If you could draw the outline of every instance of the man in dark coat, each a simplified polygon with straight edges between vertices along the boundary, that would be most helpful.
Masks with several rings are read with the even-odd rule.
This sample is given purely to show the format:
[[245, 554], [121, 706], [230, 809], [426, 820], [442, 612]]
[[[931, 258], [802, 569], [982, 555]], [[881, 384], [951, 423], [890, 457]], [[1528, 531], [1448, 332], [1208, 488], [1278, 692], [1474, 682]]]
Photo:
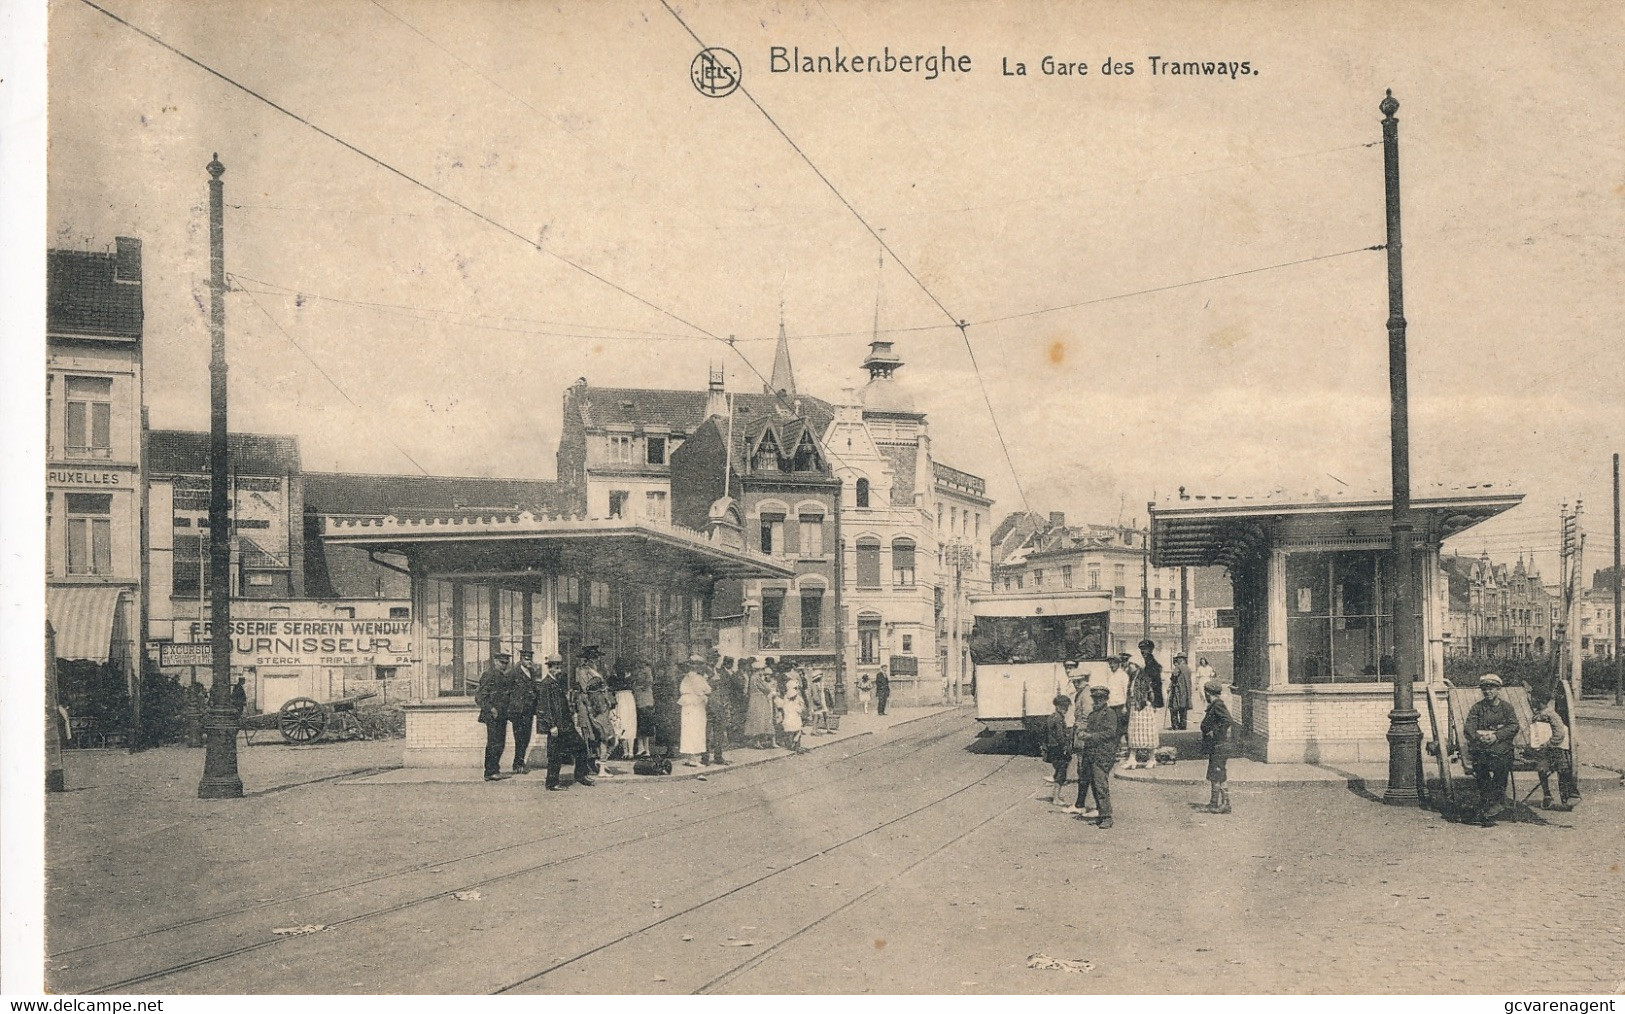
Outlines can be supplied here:
[[1150, 706], [1155, 709], [1161, 709], [1165, 705], [1162, 667], [1154, 655], [1155, 645], [1153, 641], [1147, 639], [1139, 642], [1138, 647], [1142, 654], [1144, 661], [1142, 668], [1142, 678], [1148, 681], [1150, 692]]
[[1484, 697], [1469, 710], [1465, 725], [1465, 732], [1478, 790], [1479, 804], [1477, 823], [1485, 827], [1493, 826], [1493, 819], [1503, 806], [1514, 753], [1513, 741], [1519, 730], [1517, 716], [1511, 705], [1501, 697], [1503, 682], [1498, 674], [1490, 673], [1480, 678], [1479, 684]]
[[1081, 819], [1091, 815], [1086, 806], [1088, 795], [1092, 792], [1098, 814], [1098, 828], [1110, 829], [1113, 825], [1109, 782], [1119, 739], [1118, 719], [1108, 704], [1110, 689], [1103, 685], [1092, 685], [1089, 689], [1092, 709], [1084, 716], [1077, 716], [1074, 732], [1074, 750], [1079, 753], [1077, 802], [1073, 808]]
[[1175, 730], [1185, 730], [1187, 726], [1187, 718], [1192, 698], [1191, 676], [1186, 655], [1178, 653], [1173, 660], [1173, 668], [1170, 674], [1168, 692], [1168, 704], [1171, 728]]
[[487, 782], [500, 780], [500, 761], [506, 745], [508, 718], [507, 711], [512, 683], [509, 667], [511, 654], [496, 651], [491, 657], [481, 674], [475, 695], [475, 702], [479, 708], [478, 720], [487, 727], [487, 739], [484, 757], [484, 777]]
[[886, 669], [883, 667], [878, 670], [875, 679], [877, 709], [878, 715], [885, 715], [890, 693], [890, 680]]
[[711, 692], [706, 698], [706, 751], [701, 757], [701, 764], [725, 765], [723, 751], [733, 723], [735, 693], [729, 681], [732, 675], [718, 665], [702, 664], [699, 671], [707, 677], [711, 685]]
[[536, 729], [548, 735], [546, 787], [550, 792], [566, 788], [569, 783], [560, 783], [561, 765], [567, 756], [573, 761], [573, 781], [590, 786], [594, 784], [587, 758], [587, 747], [576, 728], [576, 716], [565, 679], [562, 659], [557, 654], [548, 656], [545, 662], [545, 674], [537, 688]]
[[514, 744], [513, 769], [514, 774], [526, 774], [529, 770], [526, 759], [531, 738], [538, 697], [532, 651], [521, 650], [519, 661], [512, 665], [509, 675], [510, 681], [506, 712], [513, 729]]

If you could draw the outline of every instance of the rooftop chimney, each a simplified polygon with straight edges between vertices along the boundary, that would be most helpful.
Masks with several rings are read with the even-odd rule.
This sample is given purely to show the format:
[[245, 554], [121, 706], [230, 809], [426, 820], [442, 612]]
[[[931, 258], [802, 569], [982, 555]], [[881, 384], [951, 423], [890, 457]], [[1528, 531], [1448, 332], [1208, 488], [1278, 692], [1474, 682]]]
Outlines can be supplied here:
[[1053, 511], [1049, 513], [1050, 524], [1054, 527], [1065, 527], [1065, 512], [1057, 512]]
[[729, 413], [725, 388], [725, 369], [721, 365], [709, 368], [709, 378], [706, 408], [707, 417], [727, 418]]

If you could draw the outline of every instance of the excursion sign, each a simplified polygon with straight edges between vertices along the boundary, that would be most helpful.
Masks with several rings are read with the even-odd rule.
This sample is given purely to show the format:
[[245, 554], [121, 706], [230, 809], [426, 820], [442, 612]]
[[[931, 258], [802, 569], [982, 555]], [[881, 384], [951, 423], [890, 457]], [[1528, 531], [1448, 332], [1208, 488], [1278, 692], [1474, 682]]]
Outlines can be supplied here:
[[[412, 620], [354, 619], [259, 618], [231, 621], [232, 664], [238, 666], [397, 666], [410, 664], [412, 648]], [[191, 637], [198, 647], [207, 647], [211, 634], [211, 623], [190, 623]]]

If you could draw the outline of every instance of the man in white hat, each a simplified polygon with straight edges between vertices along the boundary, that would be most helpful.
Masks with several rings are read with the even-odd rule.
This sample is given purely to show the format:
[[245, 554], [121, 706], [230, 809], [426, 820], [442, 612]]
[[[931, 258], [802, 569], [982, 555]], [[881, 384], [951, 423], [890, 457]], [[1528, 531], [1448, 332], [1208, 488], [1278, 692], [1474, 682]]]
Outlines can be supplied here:
[[1478, 791], [1478, 808], [1477, 823], [1485, 827], [1493, 826], [1493, 819], [1504, 807], [1506, 791], [1513, 758], [1513, 741], [1519, 730], [1519, 724], [1512, 706], [1502, 698], [1503, 681], [1498, 674], [1490, 673], [1481, 677], [1479, 683], [1483, 696], [1469, 711], [1465, 725], [1465, 733]]

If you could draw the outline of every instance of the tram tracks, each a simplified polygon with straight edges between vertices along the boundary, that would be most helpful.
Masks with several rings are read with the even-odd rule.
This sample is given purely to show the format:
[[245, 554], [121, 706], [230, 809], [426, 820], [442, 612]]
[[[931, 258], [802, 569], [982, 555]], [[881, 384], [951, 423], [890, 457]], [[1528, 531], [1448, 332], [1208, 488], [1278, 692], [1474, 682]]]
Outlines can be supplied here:
[[[814, 772], [796, 766], [776, 776], [755, 779], [697, 801], [686, 799], [488, 849], [366, 877], [294, 895], [201, 915], [139, 932], [62, 949], [48, 956], [53, 961], [125, 944], [137, 944], [252, 913], [333, 896], [487, 860], [572, 837], [596, 838], [600, 831], [682, 809], [704, 808], [706, 812], [664, 827], [623, 834], [601, 844], [483, 876], [472, 877], [454, 887], [408, 893], [399, 900], [322, 922], [328, 930], [353, 925], [595, 856], [630, 845], [668, 837], [700, 825], [770, 805], [857, 778], [871, 769], [860, 762], [848, 773], [828, 778], [827, 768]], [[73, 987], [77, 993], [113, 993], [174, 976], [184, 972], [287, 943], [299, 937], [262, 937], [156, 969], [146, 970], [95, 986]], [[844, 765], [890, 748], [909, 747], [917, 750], [961, 733], [954, 722], [944, 729], [944, 720], [955, 717], [950, 714], [923, 723], [921, 728], [841, 756], [831, 763]], [[811, 775], [808, 786], [716, 811], [709, 806], [717, 800]]]
[[[493, 995], [510, 993], [590, 957], [601, 954], [661, 927], [799, 870], [808, 864], [848, 848], [956, 798], [988, 782], [1007, 769], [1016, 757], [1007, 758], [995, 768], [970, 782], [887, 820], [827, 845], [788, 864], [738, 884], [564, 959], [556, 961], [545, 968], [492, 990]], [[702, 984], [694, 993], [707, 992], [758, 965], [817, 925], [877, 894], [963, 839], [1027, 801], [1026, 796], [967, 828], [858, 895], [823, 913], [817, 918]]]

